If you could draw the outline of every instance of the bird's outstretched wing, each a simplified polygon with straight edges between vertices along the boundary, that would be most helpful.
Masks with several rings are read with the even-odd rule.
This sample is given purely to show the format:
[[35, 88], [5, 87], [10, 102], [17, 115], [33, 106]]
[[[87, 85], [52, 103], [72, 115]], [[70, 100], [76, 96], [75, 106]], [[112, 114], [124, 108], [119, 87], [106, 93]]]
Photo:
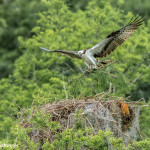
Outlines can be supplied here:
[[115, 49], [126, 41], [136, 30], [142, 23], [143, 21], [143, 17], [137, 16], [139, 17], [134, 18], [133, 16], [132, 18], [127, 25], [120, 29], [116, 31], [111, 33], [104, 39], [99, 43], [90, 49], [89, 52], [95, 57], [105, 57], [115, 50]]
[[52, 51], [42, 47], [40, 47], [40, 49], [51, 52], [54, 52], [59, 53], [63, 55], [69, 56], [75, 58], [81, 59], [81, 58], [78, 53], [78, 51], [74, 51], [64, 50], [52, 50]]

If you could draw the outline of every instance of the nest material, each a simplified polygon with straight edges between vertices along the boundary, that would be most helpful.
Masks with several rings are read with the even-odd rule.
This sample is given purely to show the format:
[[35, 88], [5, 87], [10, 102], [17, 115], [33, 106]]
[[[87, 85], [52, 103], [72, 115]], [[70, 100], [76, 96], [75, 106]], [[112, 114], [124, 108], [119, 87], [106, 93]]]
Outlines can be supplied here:
[[[93, 100], [95, 99], [91, 99], [86, 101], [82, 100], [68, 100], [62, 101], [58, 103], [49, 104], [43, 105], [40, 109], [46, 113], [48, 113], [52, 115], [51, 121], [58, 121], [62, 126], [62, 124], [61, 120], [65, 120], [67, 121], [66, 124], [63, 124], [64, 128], [71, 125], [71, 123], [69, 124], [67, 124], [69, 120], [73, 118], [74, 114], [77, 110], [82, 110], [82, 111], [81, 115], [90, 117], [91, 113], [92, 115], [92, 119], [95, 114], [97, 118], [98, 118], [108, 122], [119, 123], [122, 131], [126, 132], [128, 128], [134, 122], [132, 122], [135, 117], [135, 108], [137, 111], [137, 107], [133, 106], [130, 104], [128, 105], [130, 114], [125, 114], [123, 111], [121, 106], [123, 101], [119, 100], [114, 100], [104, 101], [102, 102], [97, 99], [97, 101]], [[95, 123], [90, 122], [93, 124]]]
[[[126, 134], [129, 138], [136, 139], [136, 134], [134, 129], [139, 127], [138, 119], [139, 115], [139, 108], [131, 103], [127, 105], [127, 104], [120, 100], [113, 100], [101, 101], [101, 98], [97, 98], [95, 101], [95, 99], [83, 100], [67, 100], [56, 103], [43, 105], [40, 109], [41, 110], [45, 113], [51, 114], [50, 122], [51, 121], [56, 121], [60, 123], [63, 129], [65, 129], [68, 127], [73, 128], [76, 121], [76, 119], [75, 114], [77, 110], [82, 110], [81, 117], [82, 115], [83, 122], [86, 122], [86, 126], [88, 127], [92, 127], [95, 133], [96, 133], [100, 130], [105, 130], [105, 131], [109, 130], [113, 132], [115, 137], [122, 137], [127, 140]], [[123, 104], [126, 105], [126, 111], [123, 110]]]
[[[97, 134], [99, 130], [103, 130], [105, 131], [109, 130], [113, 133], [115, 137], [121, 137], [125, 140], [124, 141], [126, 145], [131, 140], [129, 139], [136, 140], [137, 131], [135, 130], [140, 127], [139, 126], [138, 117], [139, 119], [139, 109], [135, 103], [129, 103], [127, 104], [119, 98], [112, 98], [110, 97], [104, 100], [102, 95], [101, 97], [89, 98], [91, 99], [86, 98], [82, 100], [66, 100], [55, 103], [49, 103], [39, 107], [40, 112], [45, 113], [50, 115], [49, 121], [56, 121], [60, 123], [61, 127], [62, 127], [60, 132], [64, 130], [69, 127], [70, 128], [74, 129], [76, 122], [76, 115], [75, 115], [78, 110], [81, 110], [80, 116], [82, 117], [83, 121], [82, 121], [85, 126], [93, 129], [94, 134]], [[41, 131], [37, 130], [37, 131], [34, 130], [33, 132], [29, 134], [30, 138], [34, 140], [36, 142], [40, 141], [45, 138], [48, 139], [52, 139], [53, 137], [53, 132], [48, 129], [45, 133], [41, 134]], [[25, 128], [35, 126], [27, 123], [22, 123], [21, 125], [25, 127]]]

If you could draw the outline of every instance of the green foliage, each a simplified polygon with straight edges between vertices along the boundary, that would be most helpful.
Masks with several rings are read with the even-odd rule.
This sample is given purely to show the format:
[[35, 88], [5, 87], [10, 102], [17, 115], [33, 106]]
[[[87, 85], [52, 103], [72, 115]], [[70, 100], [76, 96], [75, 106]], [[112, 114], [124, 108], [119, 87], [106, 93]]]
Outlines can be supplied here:
[[[136, 147], [136, 149], [141, 150], [149, 150], [150, 148], [150, 140], [148, 137], [147, 139], [140, 141], [138, 141], [134, 142], [134, 144]], [[135, 148], [134, 147], [130, 145], [129, 148], [129, 150], [134, 150]]]
[[46, 9], [46, 5], [44, 5], [39, 1], [41, 0], [32, 1], [28, 0], [24, 1], [16, 0], [5, 0], [1, 2], [0, 3], [0, 51], [0, 69], [1, 75], [0, 73], [0, 78], [7, 77], [11, 73], [14, 68], [14, 64], [15, 60], [24, 52], [18, 50], [18, 44], [19, 46], [18, 40], [18, 36], [30, 37], [33, 35], [30, 31], [35, 25], [36, 21], [38, 17], [36, 13], [45, 9]]
[[119, 149], [121, 148], [122, 150], [126, 148], [124, 147], [121, 139], [115, 139], [112, 134], [112, 133], [108, 131], [106, 132], [100, 130], [98, 134], [99, 135], [94, 135], [90, 134], [87, 136], [85, 136], [85, 132], [81, 130], [73, 131], [69, 129], [68, 129], [64, 131], [63, 131], [56, 140], [51, 143], [47, 142], [49, 141], [45, 142], [45, 143], [42, 148], [45, 150], [49, 150], [60, 149], [58, 150], [66, 149], [70, 149], [81, 150], [84, 146], [87, 149], [91, 149], [96, 150], [100, 149], [103, 150], [107, 150], [108, 148], [108, 140], [110, 140], [110, 144], [113, 144], [114, 148]]
[[120, 7], [119, 8], [124, 10], [126, 12], [130, 11], [134, 13], [136, 16], [136, 14], [140, 14], [144, 16], [148, 19], [150, 15], [150, 4], [149, 0], [143, 0], [145, 1], [141, 0], [131, 0], [133, 1], [128, 0], [124, 1], [125, 0], [119, 0], [116, 4], [116, 1], [114, 0], [110, 0], [111, 4], [114, 6]]
[[[150, 137], [150, 107], [147, 107], [145, 109], [144, 107], [141, 111], [140, 122], [140, 127], [142, 131], [146, 136]], [[149, 105], [150, 106], [150, 101], [149, 102], [147, 105]]]
[[[107, 150], [108, 148], [108, 141], [112, 144], [114, 148], [119, 149], [125, 149], [124, 144], [123, 144], [121, 139], [115, 139], [112, 134], [112, 133], [108, 131], [106, 132], [100, 130], [98, 134], [99, 135], [96, 135], [90, 134], [90, 130], [86, 130], [86, 132], [82, 130], [78, 130], [74, 131], [70, 129], [67, 129], [62, 132], [63, 133], [58, 133], [54, 136], [58, 137], [53, 141], [50, 142], [46, 140], [42, 142], [44, 142], [44, 143], [42, 147], [45, 150], [53, 150], [57, 149], [61, 150], [66, 149], [71, 149], [80, 150], [84, 147], [88, 149], [98, 150], [96, 149]], [[17, 144], [19, 148], [20, 149], [27, 148], [31, 149], [35, 149], [40, 146], [39, 143], [32, 143], [34, 142], [30, 140], [25, 129], [21, 128], [19, 128], [19, 133], [17, 139]], [[89, 132], [89, 135], [87, 136], [86, 137], [85, 133]]]
[[29, 138], [28, 134], [29, 130], [24, 129], [26, 128], [22, 128], [18, 126], [16, 128], [16, 132], [18, 133], [17, 136], [17, 149], [33, 149], [34, 150], [38, 148], [36, 147], [38, 147], [40, 143], [36, 143]]
[[[127, 13], [129, 11], [133, 13], [135, 15], [140, 14], [144, 16], [148, 19], [150, 15], [150, 5], [149, 0], [131, 0], [133, 1], [129, 0], [106, 0], [110, 2], [112, 6], [124, 11], [125, 12]], [[87, 6], [90, 1], [91, 0], [66, 0], [67, 3], [71, 9], [71, 10], [76, 11], [79, 9], [85, 10]], [[97, 1], [97, 5], [101, 5], [101, 1]]]

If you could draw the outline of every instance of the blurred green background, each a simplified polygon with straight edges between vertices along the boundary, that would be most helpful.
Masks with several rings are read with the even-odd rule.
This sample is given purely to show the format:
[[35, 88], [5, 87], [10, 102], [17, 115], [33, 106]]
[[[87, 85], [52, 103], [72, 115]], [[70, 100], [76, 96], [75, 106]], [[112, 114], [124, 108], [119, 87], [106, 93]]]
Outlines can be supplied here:
[[[142, 98], [147, 102], [149, 102], [150, 92], [150, 47], [149, 43], [150, 39], [150, 0], [105, 0], [48, 0], [28, 0], [24, 1], [20, 0], [2, 0], [0, 3], [0, 84], [0, 121], [0, 139], [1, 141], [5, 140], [13, 143], [15, 139], [14, 128], [15, 128], [16, 120], [19, 116], [18, 113], [21, 109], [30, 107], [35, 97], [39, 98], [38, 104], [42, 104], [48, 102], [58, 101], [67, 98], [76, 98], [80, 96], [84, 97], [102, 92], [107, 92], [110, 88], [113, 90], [112, 95], [126, 97], [131, 95], [131, 100], [136, 101]], [[51, 49], [62, 49], [77, 50], [91, 47], [100, 41], [111, 32], [118, 29], [127, 24], [130, 19], [133, 15], [137, 16], [138, 15], [144, 16], [145, 21], [133, 36], [106, 59], [118, 60], [115, 64], [108, 67], [103, 70], [105, 72], [98, 72], [76, 80], [74, 78], [80, 75], [86, 68], [85, 64], [81, 61], [68, 58], [63, 56], [46, 53], [40, 50], [39, 47], [45, 47]], [[150, 136], [150, 131], [148, 123], [150, 110], [146, 109], [141, 116], [141, 130]], [[111, 75], [104, 73], [107, 72], [117, 76], [117, 79], [113, 79]], [[67, 96], [64, 90], [64, 84], [67, 91]]]

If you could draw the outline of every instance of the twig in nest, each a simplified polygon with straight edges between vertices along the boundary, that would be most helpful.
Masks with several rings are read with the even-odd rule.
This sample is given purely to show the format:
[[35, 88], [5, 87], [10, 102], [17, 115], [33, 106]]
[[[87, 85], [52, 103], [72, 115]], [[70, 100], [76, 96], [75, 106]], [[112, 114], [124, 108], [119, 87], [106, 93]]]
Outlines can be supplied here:
[[130, 143], [134, 149], [135, 150], [137, 150], [136, 146], [134, 145], [132, 139], [127, 136], [127, 135], [120, 131], [120, 130], [116, 125], [117, 130], [123, 135], [127, 137]]
[[118, 122], [114, 120], [107, 119], [102, 117], [99, 117], [102, 119], [108, 121], [113, 122], [118, 124]]
[[100, 130], [100, 128], [97, 117], [96, 116], [95, 112], [94, 111], [94, 116], [97, 126], [98, 130]]
[[93, 131], [96, 136], [96, 133], [94, 129], [94, 128], [91, 123], [87, 117], [84, 118], [86, 119], [93, 130]]
[[102, 94], [104, 94], [104, 92], [102, 92], [97, 94], [93, 97], [96, 97]]
[[69, 128], [70, 120], [70, 116], [74, 116], [74, 114], [69, 114], [67, 122], [67, 128]]
[[105, 93], [100, 97], [98, 101], [101, 101], [103, 98], [104, 97], [110, 93], [108, 92]]
[[103, 94], [104, 94], [104, 92], [100, 92], [102, 93], [99, 93], [93, 96], [88, 96], [83, 99], [86, 101], [89, 99], [95, 98]]
[[54, 110], [53, 113], [53, 114], [57, 116], [61, 116], [58, 114], [57, 114]]
[[141, 139], [142, 140], [143, 140], [142, 136], [139, 130], [136, 128], [137, 131]]
[[149, 105], [143, 105], [139, 106], [135, 106], [139, 108], [144, 107], [149, 107]]
[[[130, 103], [133, 104], [139, 104], [143, 101], [144, 102], [145, 101], [144, 98], [141, 98], [140, 100], [133, 102], [128, 102], [130, 105]], [[125, 97], [125, 99], [126, 99], [126, 98]]]
[[147, 138], [148, 138], [146, 135], [137, 128], [136, 129], [137, 131]]

